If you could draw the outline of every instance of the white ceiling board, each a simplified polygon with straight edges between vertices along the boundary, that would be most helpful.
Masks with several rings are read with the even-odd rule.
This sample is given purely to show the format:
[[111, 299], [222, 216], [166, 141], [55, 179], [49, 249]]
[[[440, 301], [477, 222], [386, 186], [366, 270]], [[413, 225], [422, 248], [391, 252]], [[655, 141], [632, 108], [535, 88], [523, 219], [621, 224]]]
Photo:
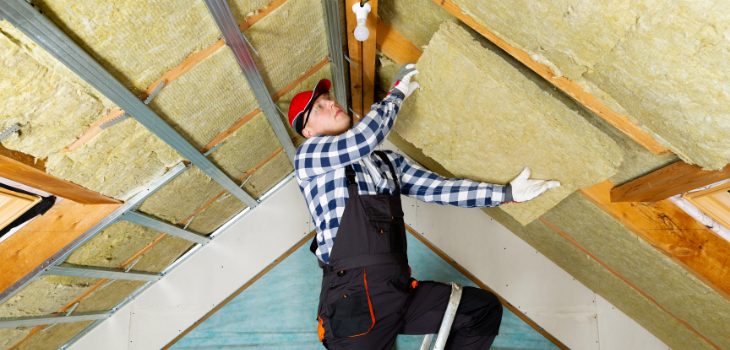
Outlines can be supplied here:
[[99, 344], [104, 344], [103, 350], [127, 350], [129, 341], [130, 320], [131, 308], [129, 304], [116, 312], [111, 318], [106, 320], [100, 324], [93, 330], [79, 339], [71, 348], [79, 350], [96, 350], [101, 349]]
[[[159, 281], [137, 297], [129, 306], [129, 315], [114, 314], [108, 322], [120, 317], [128, 317], [129, 349], [159, 349], [199, 319], [279, 257], [310, 232], [309, 214], [297, 183], [292, 177], [280, 190], [269, 197], [253, 210]], [[78, 342], [69, 349], [99, 349], [108, 347], [108, 339], [114, 339], [110, 333], [118, 331], [102, 324], [85, 337], [84, 347], [77, 347], [83, 342]]]
[[671, 350], [668, 346], [639, 325], [632, 319], [627, 316], [603, 298], [597, 295], [598, 317], [598, 323], [600, 338], [601, 349], [613, 349], [662, 350]]

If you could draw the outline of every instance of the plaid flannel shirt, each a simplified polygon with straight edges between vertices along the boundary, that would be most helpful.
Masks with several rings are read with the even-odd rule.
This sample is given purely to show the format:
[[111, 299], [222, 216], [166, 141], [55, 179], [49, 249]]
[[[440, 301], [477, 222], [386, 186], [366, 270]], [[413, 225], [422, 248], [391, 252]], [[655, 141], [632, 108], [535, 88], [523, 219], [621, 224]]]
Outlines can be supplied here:
[[[298, 184], [304, 196], [317, 232], [316, 237], [318, 245], [316, 256], [325, 263], [329, 263], [329, 257], [349, 195], [345, 173], [345, 167], [351, 163], [355, 171], [360, 195], [371, 195], [382, 193], [395, 194], [395, 184], [390, 174], [388, 166], [372, 153], [385, 138], [392, 127], [402, 102], [402, 98], [395, 94], [389, 94], [384, 100], [373, 105], [371, 111], [345, 133], [336, 136], [318, 135], [308, 139], [298, 148], [295, 159], [295, 170]], [[463, 207], [488, 207], [500, 205], [505, 201], [505, 186], [477, 182], [469, 180], [444, 178], [409, 161], [397, 153], [385, 151], [394, 167], [400, 182], [402, 195], [410, 196], [429, 203], [447, 204]]]

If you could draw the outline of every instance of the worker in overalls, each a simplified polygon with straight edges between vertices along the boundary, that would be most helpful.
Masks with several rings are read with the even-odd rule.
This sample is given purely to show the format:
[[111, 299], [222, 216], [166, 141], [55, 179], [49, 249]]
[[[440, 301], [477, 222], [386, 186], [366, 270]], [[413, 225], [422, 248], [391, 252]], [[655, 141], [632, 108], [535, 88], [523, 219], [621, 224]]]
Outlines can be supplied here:
[[[435, 282], [413, 280], [408, 266], [406, 238], [400, 194], [431, 203], [448, 204], [464, 207], [490, 207], [509, 202], [530, 200], [548, 189], [560, 185], [557, 181], [530, 180], [528, 168], [507, 186], [475, 182], [463, 179], [447, 179], [416, 165], [397, 153], [375, 150], [390, 132], [402, 102], [419, 86], [410, 80], [417, 72], [414, 64], [407, 64], [400, 69], [388, 94], [383, 101], [373, 104], [370, 112], [353, 125], [351, 116], [329, 95], [330, 80], [320, 80], [312, 90], [297, 94], [292, 101], [288, 114], [292, 128], [307, 139], [298, 149], [295, 159], [296, 177], [318, 232], [310, 247], [324, 272], [318, 310], [319, 338], [327, 349], [392, 349], [397, 334], [426, 334], [438, 332], [451, 292], [451, 285]], [[494, 294], [477, 288], [465, 287], [447, 344], [446, 349], [488, 349], [498, 333], [502, 315], [502, 306]]]

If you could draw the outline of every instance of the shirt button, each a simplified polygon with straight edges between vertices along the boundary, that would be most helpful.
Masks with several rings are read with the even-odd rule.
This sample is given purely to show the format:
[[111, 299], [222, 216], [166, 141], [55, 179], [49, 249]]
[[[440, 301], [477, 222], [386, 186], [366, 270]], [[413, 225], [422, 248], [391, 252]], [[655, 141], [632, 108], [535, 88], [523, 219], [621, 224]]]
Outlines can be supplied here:
[[332, 272], [334, 269], [334, 267], [330, 265], [329, 267], [328, 267], [330, 272]]
[[335, 287], [335, 283], [334, 282], [330, 282], [329, 286], [330, 288], [334, 288]]

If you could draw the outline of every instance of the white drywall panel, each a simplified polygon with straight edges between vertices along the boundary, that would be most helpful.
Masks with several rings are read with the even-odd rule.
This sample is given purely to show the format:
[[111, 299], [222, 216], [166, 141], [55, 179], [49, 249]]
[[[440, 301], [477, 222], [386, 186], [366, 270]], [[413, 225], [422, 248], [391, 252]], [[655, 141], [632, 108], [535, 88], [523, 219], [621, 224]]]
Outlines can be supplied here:
[[[286, 184], [257, 207], [147, 290], [139, 295], [136, 299], [70, 347], [74, 350], [87, 349], [158, 349], [164, 346], [270, 264], [310, 232], [310, 218], [303, 198], [295, 180], [291, 177]], [[124, 338], [124, 347], [119, 344], [120, 338]], [[121, 334], [129, 334], [126, 338]]]
[[601, 349], [624, 349], [671, 350], [669, 347], [615, 307], [597, 294], [596, 301], [598, 308], [598, 323], [600, 338]]

